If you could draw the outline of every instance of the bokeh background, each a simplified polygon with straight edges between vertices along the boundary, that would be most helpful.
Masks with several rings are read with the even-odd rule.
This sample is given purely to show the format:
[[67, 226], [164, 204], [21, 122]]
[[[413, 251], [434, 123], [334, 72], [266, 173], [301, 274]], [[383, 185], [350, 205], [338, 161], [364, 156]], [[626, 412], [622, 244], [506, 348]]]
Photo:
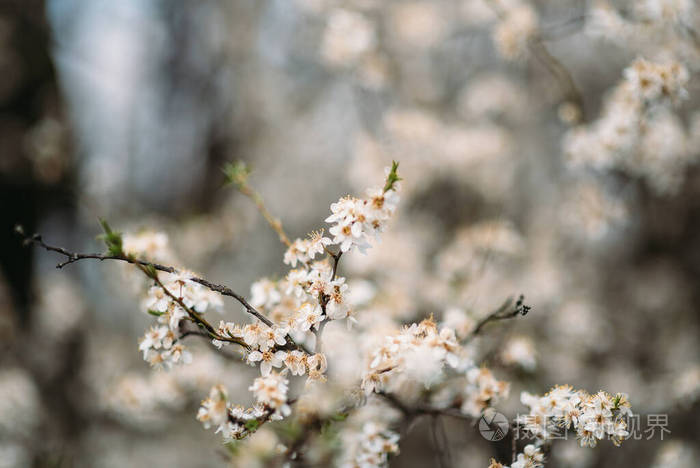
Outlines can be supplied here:
[[[139, 309], [139, 291], [120, 266], [83, 262], [55, 271], [56, 255], [23, 247], [12, 231], [17, 222], [57, 244], [80, 251], [99, 251], [97, 217], [105, 217], [122, 232], [150, 228], [166, 232], [181, 263], [244, 294], [258, 277], [284, 273], [283, 248], [249, 200], [225, 185], [221, 168], [227, 161], [244, 160], [254, 169], [250, 180], [293, 237], [321, 226], [331, 201], [382, 182], [382, 168], [397, 159], [404, 179], [401, 208], [381, 244], [368, 255], [344, 259], [344, 274], [372, 292], [381, 312], [406, 323], [456, 307], [479, 318], [510, 296], [524, 293], [533, 310], [525, 319], [491, 328], [482, 356], [499, 377], [512, 382], [513, 390], [502, 411], [511, 416], [525, 409], [517, 402], [520, 389], [542, 394], [555, 384], [628, 393], [636, 413], [668, 415], [669, 434], [591, 450], [570, 441], [555, 444], [548, 467], [608, 467], [621, 466], [696, 467], [700, 462], [700, 307], [700, 171], [695, 163], [700, 149], [698, 13], [694, 1], [613, 2], [617, 17], [600, 2], [564, 1], [502, 2], [503, 12], [484, 0], [250, 0], [182, 2], [126, 0], [1, 0], [0, 13], [0, 466], [162, 466], [207, 467], [227, 464], [219, 439], [193, 419], [197, 405], [215, 379], [226, 379], [232, 392], [245, 393], [253, 371], [200, 348], [194, 365], [154, 375], [139, 355], [136, 341], [150, 321]], [[563, 145], [573, 126], [595, 123], [630, 63], [637, 57], [680, 60], [688, 68], [687, 97], [668, 105], [655, 140], [641, 144], [662, 162], [641, 169], [572, 167]], [[510, 451], [481, 439], [472, 426], [453, 424], [448, 432], [456, 466], [485, 468], [489, 457]], [[391, 466], [425, 466], [435, 461], [425, 427], [415, 427]], [[537, 55], [517, 45], [521, 27], [533, 32], [573, 79], [578, 95]], [[502, 14], [524, 4], [536, 14], [506, 28]], [[648, 10], [660, 3], [683, 12], [681, 17]], [[265, 434], [250, 442], [252, 452], [268, 443]]]

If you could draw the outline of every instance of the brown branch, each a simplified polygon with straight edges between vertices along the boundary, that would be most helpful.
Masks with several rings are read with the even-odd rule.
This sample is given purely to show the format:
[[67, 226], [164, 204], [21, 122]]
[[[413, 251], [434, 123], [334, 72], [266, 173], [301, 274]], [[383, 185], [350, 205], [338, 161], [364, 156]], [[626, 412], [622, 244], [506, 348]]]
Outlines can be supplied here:
[[332, 275], [330, 281], [331, 281], [335, 280], [339, 261], [343, 253], [343, 252], [339, 250], [337, 254], [334, 254], [330, 252], [329, 253], [332, 257], [334, 261], [332, 271]]
[[[21, 226], [17, 226], [15, 230], [23, 239], [24, 245], [36, 244], [48, 251], [52, 251], [68, 257], [65, 262], [59, 263], [56, 267], [60, 269], [67, 265], [84, 259], [111, 260], [121, 261], [135, 265], [151, 278], [155, 279], [147, 269], [151, 268], [155, 271], [159, 271], [176, 274], [180, 272], [176, 268], [147, 261], [123, 254], [115, 255], [92, 253], [87, 254], [72, 252], [61, 247], [46, 244], [40, 235], [26, 236]], [[213, 283], [201, 277], [192, 276], [188, 279], [222, 295], [232, 297], [242, 304], [248, 312], [270, 328], [274, 326], [273, 322], [248, 303], [246, 299], [226, 286]], [[158, 279], [159, 286], [172, 298], [185, 309], [194, 321], [203, 326], [212, 337], [220, 341], [237, 342], [235, 339], [219, 335], [214, 327], [205, 320], [200, 314], [186, 307], [182, 301], [167, 290]], [[280, 349], [299, 349], [310, 355], [309, 350], [304, 346], [296, 343], [291, 336], [287, 334], [286, 339], [288, 343]], [[243, 343], [246, 348], [249, 347]]]
[[473, 331], [469, 335], [466, 340], [470, 340], [480, 333], [484, 326], [491, 322], [509, 319], [513, 318], [520, 314], [524, 316], [530, 311], [530, 306], [524, 305], [524, 296], [521, 295], [513, 307], [512, 302], [512, 298], [508, 298], [502, 305], [479, 321]]
[[681, 28], [690, 38], [693, 42], [696, 49], [700, 50], [700, 35], [689, 25], [683, 22], [681, 22]]
[[552, 41], [560, 39], [578, 31], [584, 24], [589, 15], [583, 14], [568, 19], [556, 24], [548, 25], [540, 28], [540, 35], [543, 41]]
[[219, 348], [215, 345], [213, 343], [209, 334], [201, 331], [198, 329], [196, 330], [187, 330], [181, 331], [175, 342], [182, 340], [187, 337], [193, 336], [202, 338], [206, 339], [208, 344], [213, 351], [227, 359], [236, 361], [241, 362], [241, 356], [225, 352], [223, 348]]
[[[528, 48], [531, 52], [550, 72], [558, 82], [561, 89], [564, 95], [564, 99], [578, 107], [582, 121], [585, 121], [584, 104], [583, 98], [575, 83], [571, 74], [563, 64], [550, 53], [544, 42], [544, 38], [542, 34], [542, 28], [535, 32], [527, 41]], [[507, 13], [497, 0], [488, 0], [488, 3], [501, 20]]]
[[249, 350], [249, 346], [241, 339], [220, 335], [214, 327], [199, 313], [185, 304], [182, 298], [177, 296], [170, 291], [165, 286], [158, 277], [156, 270], [149, 271], [144, 265], [137, 264], [137, 266], [146, 276], [150, 278], [174, 301], [183, 308], [191, 319], [199, 326], [205, 329], [210, 337], [218, 340], [237, 344]]
[[236, 186], [239, 191], [254, 202], [258, 210], [263, 216], [266, 221], [270, 226], [278, 235], [281, 242], [288, 247], [292, 244], [291, 243], [282, 226], [280, 219], [273, 216], [267, 208], [261, 195], [249, 186], [246, 179], [244, 179], [236, 182]]
[[438, 434], [438, 427], [440, 423], [439, 415], [432, 415], [431, 422], [430, 432], [437, 465], [441, 468], [446, 468], [450, 466], [449, 457], [449, 448], [447, 440], [444, 437], [444, 431], [440, 434]]
[[581, 121], [585, 121], [584, 102], [582, 95], [575, 83], [571, 74], [565, 66], [556, 58], [551, 54], [545, 44], [541, 35], [536, 34], [528, 40], [528, 47], [533, 54], [550, 72], [558, 82], [565, 100], [577, 106], [581, 117]]
[[[69, 251], [61, 247], [50, 245], [44, 242], [42, 238], [39, 234], [34, 234], [30, 236], [25, 235], [20, 225], [15, 230], [23, 239], [25, 245], [34, 244], [38, 245], [46, 250], [58, 253], [68, 258], [55, 266], [60, 269], [67, 265], [84, 259], [111, 260], [121, 261], [139, 266], [152, 268], [156, 270], [175, 274], [179, 272], [176, 268], [147, 261], [126, 255], [114, 255], [94, 253], [78, 253]], [[242, 304], [248, 313], [252, 315], [269, 327], [273, 327], [273, 322], [266, 317], [246, 301], [246, 299], [229, 288], [225, 286], [213, 283], [203, 278], [192, 276], [189, 279], [225, 296], [232, 297]]]
[[410, 407], [404, 403], [395, 395], [382, 391], [375, 394], [381, 397], [401, 412], [409, 421], [414, 418], [424, 415], [437, 416], [446, 416], [471, 422], [475, 421], [472, 417], [462, 413], [460, 411], [453, 408], [439, 408], [426, 405], [419, 405], [415, 407]]

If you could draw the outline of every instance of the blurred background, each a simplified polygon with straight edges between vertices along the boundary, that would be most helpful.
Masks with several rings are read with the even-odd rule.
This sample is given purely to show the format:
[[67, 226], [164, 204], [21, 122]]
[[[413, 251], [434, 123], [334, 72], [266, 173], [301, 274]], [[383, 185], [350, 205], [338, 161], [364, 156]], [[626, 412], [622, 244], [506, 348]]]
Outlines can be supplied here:
[[[533, 309], [526, 319], [493, 328], [483, 356], [499, 378], [512, 382], [511, 398], [502, 410], [510, 416], [525, 410], [517, 401], [521, 389], [542, 394], [555, 384], [628, 393], [634, 410], [642, 415], [667, 414], [670, 433], [591, 450], [570, 441], [555, 444], [548, 467], [696, 467], [700, 462], [700, 308], [700, 148], [698, 11], [693, 0], [631, 2], [440, 0], [214, 0], [197, 2], [77, 0], [1, 0], [0, 5], [0, 445], [0, 467], [222, 466], [228, 462], [218, 437], [202, 429], [193, 414], [214, 380], [225, 379], [232, 391], [246, 392], [253, 371], [200, 348], [194, 364], [169, 373], [152, 373], [136, 348], [149, 319], [139, 309], [139, 289], [119, 265], [82, 262], [56, 271], [57, 255], [22, 247], [12, 228], [18, 223], [55, 244], [77, 251], [100, 251], [98, 216], [120, 230], [156, 229], [166, 233], [180, 263], [246, 295], [256, 278], [284, 274], [283, 248], [250, 201], [225, 184], [221, 168], [227, 161], [244, 160], [253, 168], [251, 181], [294, 238], [322, 226], [331, 202], [382, 182], [383, 168], [396, 158], [404, 181], [400, 211], [383, 240], [367, 257], [355, 254], [343, 261], [344, 274], [371, 289], [375, 307], [403, 324], [457, 307], [478, 318], [510, 296], [523, 293]], [[634, 58], [680, 61], [688, 70], [687, 95], [655, 111], [633, 151], [635, 164], [572, 165], [567, 140], [575, 129], [595, 129]], [[454, 425], [449, 433], [456, 467], [482, 467], [504, 449], [482, 439], [472, 426]], [[411, 432], [391, 466], [424, 466], [435, 461], [424, 427]], [[264, 465], [264, 459], [252, 457], [239, 466]], [[253, 453], [267, 442], [250, 440]], [[239, 306], [227, 303], [234, 317]]]

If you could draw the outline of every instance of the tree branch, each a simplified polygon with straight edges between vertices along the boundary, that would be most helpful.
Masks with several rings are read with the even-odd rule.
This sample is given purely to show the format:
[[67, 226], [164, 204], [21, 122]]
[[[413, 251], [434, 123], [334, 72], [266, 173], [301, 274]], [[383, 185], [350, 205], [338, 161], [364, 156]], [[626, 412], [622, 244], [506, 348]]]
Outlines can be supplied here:
[[270, 226], [278, 235], [281, 242], [289, 248], [291, 243], [283, 228], [280, 220], [272, 215], [267, 208], [261, 195], [248, 184], [248, 177], [250, 173], [249, 167], [242, 161], [228, 163], [223, 167], [223, 171], [227, 179], [228, 183], [234, 184], [239, 191], [253, 201], [259, 211]]
[[249, 346], [241, 339], [230, 337], [221, 336], [214, 327], [196, 311], [185, 304], [182, 298], [175, 295], [170, 291], [165, 286], [158, 277], [158, 274], [156, 270], [149, 271], [146, 267], [138, 263], [137, 266], [146, 276], [150, 278], [173, 300], [181, 307], [185, 310], [189, 317], [199, 326], [207, 331], [207, 333], [211, 338], [226, 342], [235, 343], [249, 350]]
[[479, 321], [473, 331], [469, 335], [466, 340], [470, 340], [480, 333], [484, 326], [491, 322], [513, 318], [520, 314], [524, 316], [530, 311], [531, 307], [524, 304], [524, 296], [520, 295], [514, 306], [512, 306], [512, 298], [508, 298], [502, 305]]
[[395, 395], [383, 391], [381, 392], [376, 392], [376, 394], [400, 411], [409, 421], [415, 418], [423, 415], [438, 416], [446, 416], [471, 422], [474, 422], [473, 418], [460, 412], [461, 411], [450, 408], [439, 408], [426, 405], [419, 405], [415, 407], [409, 407], [404, 403]]
[[[176, 268], [135, 258], [127, 255], [114, 255], [94, 253], [78, 253], [69, 251], [61, 247], [50, 245], [44, 242], [41, 235], [35, 234], [26, 236], [21, 226], [17, 226], [15, 230], [23, 239], [24, 245], [36, 244], [48, 251], [56, 252], [68, 258], [55, 266], [60, 269], [70, 264], [84, 259], [111, 260], [121, 261], [143, 267], [150, 267], [156, 270], [175, 274], [179, 272]], [[225, 286], [213, 283], [203, 278], [192, 276], [188, 279], [200, 284], [222, 295], [232, 297], [242, 304], [248, 313], [252, 315], [269, 327], [273, 327], [273, 322], [266, 317], [246, 301], [246, 299], [229, 288]]]
[[[542, 28], [538, 28], [527, 41], [528, 50], [545, 66], [558, 82], [563, 94], [565, 100], [577, 106], [580, 113], [581, 120], [585, 122], [584, 104], [583, 97], [575, 83], [571, 74], [563, 64], [550, 53], [544, 42]], [[506, 14], [506, 10], [501, 6], [497, 0], [489, 0], [488, 3], [500, 19], [504, 18]]]
[[529, 39], [528, 44], [530, 50], [533, 54], [550, 72], [558, 82], [564, 95], [564, 99], [578, 107], [582, 121], [585, 121], [584, 104], [582, 95], [575, 83], [571, 74], [563, 64], [551, 54], [545, 44], [541, 35], [538, 33]]

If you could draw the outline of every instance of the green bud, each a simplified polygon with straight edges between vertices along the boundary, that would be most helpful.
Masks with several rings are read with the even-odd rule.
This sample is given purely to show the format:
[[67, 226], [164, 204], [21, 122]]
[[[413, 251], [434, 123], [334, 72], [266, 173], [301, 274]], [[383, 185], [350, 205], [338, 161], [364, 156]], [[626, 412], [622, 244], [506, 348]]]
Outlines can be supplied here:
[[237, 185], [235, 186], [239, 187], [246, 184], [248, 177], [250, 173], [250, 169], [243, 161], [237, 161], [228, 163], [221, 169], [226, 177], [227, 183]]
[[401, 180], [403, 180], [397, 175], [397, 171], [399, 164], [397, 161], [392, 161], [392, 166], [390, 171], [387, 177], [385, 185], [383, 191], [385, 193], [390, 190], [394, 189], [394, 184]]
[[107, 247], [109, 255], [115, 256], [119, 256], [123, 255], [123, 247], [122, 234], [119, 232], [113, 231], [105, 219], [100, 218], [99, 221], [103, 229], [104, 233], [97, 238], [104, 241]]

